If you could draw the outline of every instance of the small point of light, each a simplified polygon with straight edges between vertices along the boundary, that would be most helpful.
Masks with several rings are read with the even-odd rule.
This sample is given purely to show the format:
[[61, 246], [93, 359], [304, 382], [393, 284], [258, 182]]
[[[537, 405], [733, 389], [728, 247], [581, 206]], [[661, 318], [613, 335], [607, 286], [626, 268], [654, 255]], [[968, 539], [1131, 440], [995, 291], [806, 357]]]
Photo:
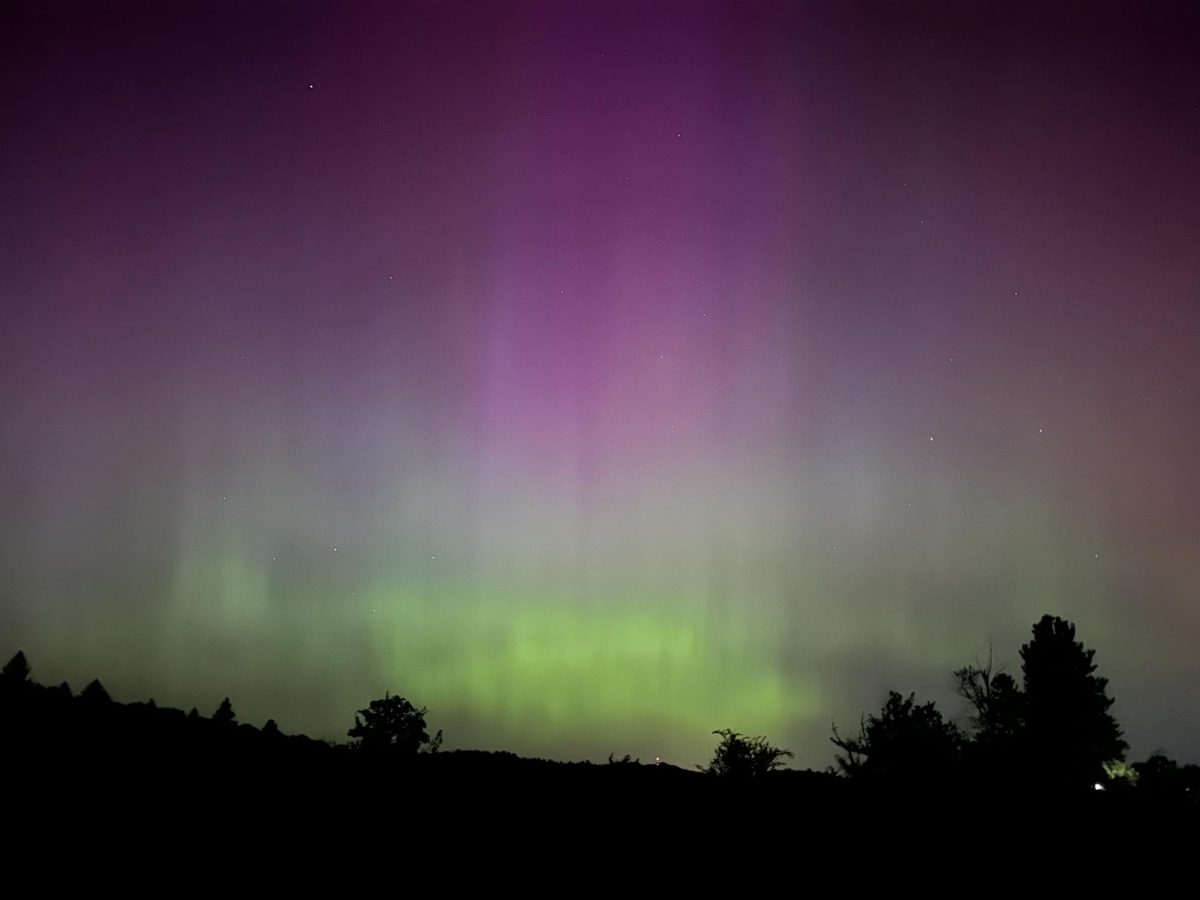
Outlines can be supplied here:
[[338, 548], [336, 546], [332, 548], [333, 550], [333, 552], [338, 552]]
[[309, 83], [307, 88], [311, 90], [314, 89], [314, 83]]
[[1094, 791], [1101, 791], [1105, 790], [1104, 785], [1098, 782], [1093, 785]]

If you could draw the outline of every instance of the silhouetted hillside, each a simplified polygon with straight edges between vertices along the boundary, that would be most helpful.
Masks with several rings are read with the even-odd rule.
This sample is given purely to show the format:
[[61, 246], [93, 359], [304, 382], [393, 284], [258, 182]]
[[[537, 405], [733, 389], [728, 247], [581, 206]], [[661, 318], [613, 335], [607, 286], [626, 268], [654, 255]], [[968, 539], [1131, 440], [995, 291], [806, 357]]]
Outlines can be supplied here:
[[[1180, 766], [1160, 755], [1131, 768], [1142, 776], [1140, 789], [1118, 780], [1112, 789], [1046, 793], [1043, 785], [991, 780], [991, 769], [942, 761], [941, 772], [922, 764], [890, 771], [889, 777], [851, 777], [824, 772], [766, 769], [756, 777], [726, 777], [665, 765], [644, 765], [628, 758], [603, 764], [523, 758], [511, 753], [462, 750], [443, 752], [396, 752], [388, 743], [335, 745], [281, 732], [271, 721], [262, 729], [239, 722], [228, 698], [212, 716], [159, 706], [152, 702], [116, 703], [96, 680], [76, 696], [66, 684], [49, 688], [31, 680], [27, 663], [19, 655], [0, 676], [0, 720], [13, 795], [35, 805], [70, 803], [120, 811], [148, 804], [159, 811], [185, 811], [199, 820], [229, 814], [230, 805], [252, 798], [259, 815], [277, 815], [286, 810], [318, 818], [389, 814], [390, 810], [422, 810], [422, 815], [516, 817], [546, 813], [569, 818], [587, 816], [688, 830], [699, 827], [719, 810], [723, 816], [795, 817], [801, 810], [806, 821], [842, 821], [868, 815], [877, 824], [917, 808], [955, 818], [983, 808], [994, 821], [1012, 820], [1038, 808], [1055, 809], [1057, 815], [1117, 818], [1195, 811], [1200, 792], [1200, 767]], [[727, 731], [718, 753], [739, 735]]]

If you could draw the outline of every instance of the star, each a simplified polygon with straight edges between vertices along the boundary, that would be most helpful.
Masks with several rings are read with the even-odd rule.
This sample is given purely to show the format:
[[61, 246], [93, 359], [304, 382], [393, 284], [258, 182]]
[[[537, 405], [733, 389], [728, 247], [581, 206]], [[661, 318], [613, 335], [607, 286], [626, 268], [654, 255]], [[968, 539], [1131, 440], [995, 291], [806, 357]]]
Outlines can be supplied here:
[[314, 89], [314, 83], [309, 83], [307, 88], [311, 90]]

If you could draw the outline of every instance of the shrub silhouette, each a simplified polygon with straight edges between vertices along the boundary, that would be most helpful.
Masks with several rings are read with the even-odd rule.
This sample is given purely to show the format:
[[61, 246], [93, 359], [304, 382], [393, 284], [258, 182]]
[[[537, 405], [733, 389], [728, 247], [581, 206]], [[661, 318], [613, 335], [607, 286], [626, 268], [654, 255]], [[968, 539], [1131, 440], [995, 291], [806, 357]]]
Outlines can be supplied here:
[[359, 710], [355, 717], [355, 725], [347, 733], [352, 740], [352, 746], [360, 750], [371, 752], [386, 751], [403, 754], [415, 754], [419, 752], [437, 752], [443, 739], [441, 731], [431, 740], [427, 732], [425, 718], [426, 708], [416, 708], [408, 699], [388, 694], [384, 698], [371, 701], [367, 709]]
[[953, 672], [957, 693], [971, 704], [970, 724], [972, 731], [972, 740], [964, 746], [968, 763], [976, 777], [984, 777], [994, 785], [1014, 785], [1027, 781], [1027, 753], [1024, 743], [1025, 713], [1025, 696], [1012, 675], [995, 669], [989, 653], [987, 665], [968, 665]]
[[712, 732], [722, 737], [707, 767], [699, 767], [708, 774], [726, 778], [742, 779], [761, 776], [782, 767], [784, 758], [793, 756], [792, 751], [772, 746], [764, 736], [749, 737], [729, 729], [722, 729]]
[[1009, 746], [1024, 726], [1024, 698], [1013, 676], [995, 667], [990, 651], [988, 661], [985, 665], [976, 664], [965, 666], [953, 672], [956, 693], [971, 704], [972, 710], [970, 721], [977, 742]]
[[843, 737], [834, 725], [831, 740], [844, 753], [835, 757], [838, 766], [845, 775], [897, 779], [901, 777], [923, 780], [946, 774], [954, 768], [959, 759], [963, 742], [961, 731], [951, 722], [945, 721], [933, 702], [917, 705], [914, 693], [905, 697], [892, 690], [879, 715], [868, 715], [861, 720], [859, 736]]

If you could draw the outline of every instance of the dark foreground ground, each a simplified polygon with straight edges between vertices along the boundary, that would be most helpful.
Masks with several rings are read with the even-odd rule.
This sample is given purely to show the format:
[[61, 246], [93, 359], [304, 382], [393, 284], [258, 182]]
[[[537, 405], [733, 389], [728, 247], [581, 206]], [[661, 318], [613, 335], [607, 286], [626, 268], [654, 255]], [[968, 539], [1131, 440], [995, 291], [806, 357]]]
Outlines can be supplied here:
[[1006, 873], [1032, 868], [1064, 879], [1089, 877], [1133, 862], [1147, 878], [1168, 863], [1196, 859], [1200, 845], [1200, 804], [1191, 792], [1166, 796], [1137, 790], [1051, 791], [975, 778], [869, 785], [823, 772], [781, 771], [739, 783], [670, 766], [552, 762], [499, 753], [460, 750], [407, 757], [373, 755], [248, 725], [225, 724], [148, 704], [122, 704], [27, 683], [0, 689], [0, 744], [3, 748], [2, 838], [10, 872], [27, 863], [45, 878], [142, 871], [160, 894], [167, 889], [146, 873], [202, 867], [256, 868], [290, 880], [348, 865], [337, 894], [358, 892], [351, 882], [382, 879], [380, 890], [402, 893], [409, 880], [434, 878], [447, 888], [518, 876], [548, 880], [557, 892], [576, 893], [629, 868], [658, 872], [654, 885], [728, 877], [764, 866], [813, 886], [947, 877], [1004, 879]]

